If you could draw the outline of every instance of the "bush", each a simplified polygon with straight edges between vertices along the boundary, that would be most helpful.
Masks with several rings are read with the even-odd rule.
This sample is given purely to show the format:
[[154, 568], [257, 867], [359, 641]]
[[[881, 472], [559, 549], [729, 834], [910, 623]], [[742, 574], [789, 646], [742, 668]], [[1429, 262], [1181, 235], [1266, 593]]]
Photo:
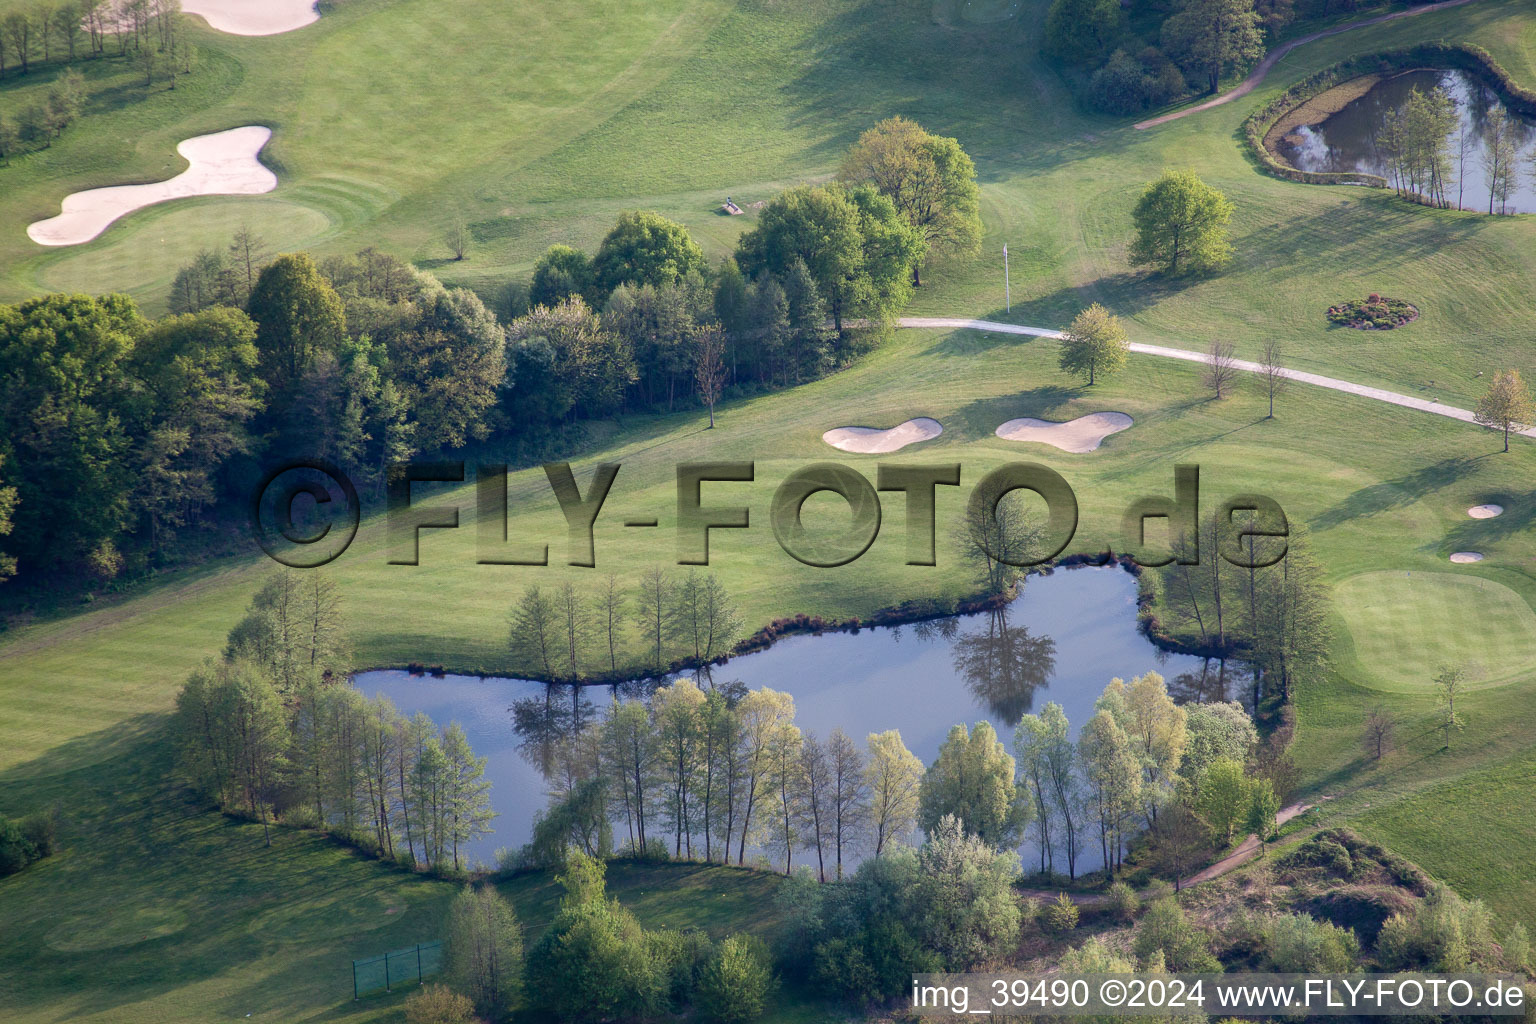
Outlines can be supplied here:
[[406, 1024], [472, 1024], [475, 1020], [473, 1003], [467, 998], [440, 984], [428, 984], [414, 993], [405, 1000], [404, 1007]]
[[694, 929], [683, 931], [663, 930], [646, 933], [647, 948], [664, 990], [664, 994], [673, 1009], [680, 1010], [692, 1000], [704, 970], [716, 954], [715, 946], [707, 933]]
[[1064, 934], [1073, 930], [1077, 925], [1079, 918], [1079, 911], [1075, 902], [1063, 891], [1054, 902], [1045, 905], [1043, 916], [1043, 925], [1049, 931], [1056, 934]]
[[768, 951], [762, 940], [754, 936], [738, 933], [725, 939], [701, 973], [694, 1006], [703, 1019], [721, 1024], [741, 1024], [761, 1016], [775, 986]]
[[1355, 967], [1360, 956], [1360, 945], [1353, 932], [1302, 914], [1279, 914], [1270, 918], [1263, 930], [1267, 966], [1278, 972], [1313, 973], [1347, 973]]
[[1140, 900], [1132, 887], [1123, 881], [1118, 881], [1110, 886], [1107, 895], [1110, 910], [1117, 920], [1128, 923], [1133, 919], [1140, 906]]
[[1155, 48], [1149, 48], [1135, 59], [1124, 50], [1117, 50], [1106, 63], [1095, 72], [1089, 81], [1088, 100], [1093, 108], [1109, 113], [1127, 115], [1164, 105], [1188, 90], [1183, 74], [1167, 57]]
[[1452, 973], [1474, 968], [1496, 969], [1501, 959], [1493, 941], [1491, 915], [1480, 900], [1466, 901], [1448, 887], [1441, 885], [1435, 887], [1410, 913], [1394, 915], [1385, 922], [1377, 938], [1376, 954], [1381, 966], [1389, 970], [1423, 969]]
[[18, 872], [31, 864], [52, 854], [55, 843], [55, 820], [53, 815], [48, 813], [37, 813], [18, 820], [10, 820], [0, 815], [0, 877]]
[[1206, 937], [1203, 932], [1187, 920], [1182, 908], [1175, 899], [1167, 898], [1156, 901], [1148, 906], [1137, 928], [1133, 947], [1144, 968], [1160, 955], [1168, 970], [1178, 972], [1215, 972], [1220, 970], [1220, 964], [1210, 953]]

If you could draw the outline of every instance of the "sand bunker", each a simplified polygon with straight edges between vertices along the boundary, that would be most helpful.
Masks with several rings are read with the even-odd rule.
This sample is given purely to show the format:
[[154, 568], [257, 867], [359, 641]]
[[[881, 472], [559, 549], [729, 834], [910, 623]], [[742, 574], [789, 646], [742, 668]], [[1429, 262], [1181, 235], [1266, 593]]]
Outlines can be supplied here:
[[889, 429], [881, 429], [865, 427], [842, 427], [826, 431], [822, 436], [825, 442], [842, 451], [863, 454], [878, 454], [895, 452], [910, 445], [935, 438], [942, 433], [942, 425], [936, 420], [920, 416]]
[[1020, 418], [1007, 421], [996, 429], [996, 435], [1007, 440], [1045, 443], [1071, 453], [1086, 453], [1096, 450], [1104, 438], [1133, 426], [1133, 418], [1120, 412], [1102, 412], [1084, 416], [1064, 423], [1058, 423], [1030, 418]]
[[314, 0], [182, 0], [181, 8], [182, 12], [203, 17], [212, 29], [231, 34], [250, 36], [263, 36], [283, 33], [309, 25], [319, 19]]
[[1484, 554], [1476, 552], [1464, 552], [1455, 552], [1449, 556], [1449, 561], [1453, 563], [1462, 564], [1466, 564], [1479, 562], [1484, 559]]
[[36, 243], [47, 246], [77, 245], [95, 238], [115, 220], [135, 210], [174, 199], [206, 195], [249, 195], [270, 192], [277, 187], [277, 177], [257, 160], [258, 154], [271, 136], [271, 129], [261, 126], [248, 126], [189, 139], [179, 144], [176, 151], [190, 163], [187, 170], [164, 182], [108, 187], [75, 193], [63, 199], [61, 215], [31, 224], [26, 233]]
[[1504, 510], [1503, 507], [1497, 504], [1485, 504], [1468, 508], [1467, 513], [1471, 518], [1478, 519], [1489, 519], [1494, 518], [1502, 514]]

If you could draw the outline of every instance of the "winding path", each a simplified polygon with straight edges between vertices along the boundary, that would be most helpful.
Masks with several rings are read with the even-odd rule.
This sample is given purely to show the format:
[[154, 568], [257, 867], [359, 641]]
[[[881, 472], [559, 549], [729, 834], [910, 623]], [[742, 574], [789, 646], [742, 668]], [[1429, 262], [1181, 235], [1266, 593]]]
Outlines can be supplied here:
[[1296, 47], [1330, 36], [1398, 19], [1463, 5], [1473, 0], [1441, 0], [1441, 2], [1424, 5], [1337, 26], [1289, 41], [1269, 53], [1241, 83], [1226, 93], [1197, 105], [1136, 123], [1134, 127], [1140, 131], [1228, 103], [1250, 93], [1279, 61]]
[[[1382, 389], [1367, 386], [1300, 370], [1283, 369], [1279, 372], [1287, 379], [1474, 424], [1476, 419], [1471, 411]], [[1064, 332], [978, 319], [919, 317], [908, 317], [897, 320], [898, 326], [908, 328], [970, 329], [1061, 340]], [[1206, 362], [1206, 355], [1199, 352], [1134, 342], [1129, 345], [1130, 352], [1197, 363]], [[1244, 360], [1233, 360], [1234, 368], [1248, 372], [1262, 372], [1260, 364]], [[1520, 432], [1523, 436], [1536, 438], [1536, 426]], [[1448, 0], [1454, 3], [1468, 0]]]

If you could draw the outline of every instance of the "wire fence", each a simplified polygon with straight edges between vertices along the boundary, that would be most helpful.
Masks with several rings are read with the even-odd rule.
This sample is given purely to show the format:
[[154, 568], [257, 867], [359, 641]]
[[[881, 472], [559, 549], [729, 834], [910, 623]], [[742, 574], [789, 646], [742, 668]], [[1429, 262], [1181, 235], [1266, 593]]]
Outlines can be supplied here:
[[443, 953], [441, 941], [433, 941], [384, 953], [378, 956], [352, 961], [354, 1000], [376, 991], [390, 991], [395, 987], [409, 983], [419, 984], [427, 977], [438, 973], [442, 966]]

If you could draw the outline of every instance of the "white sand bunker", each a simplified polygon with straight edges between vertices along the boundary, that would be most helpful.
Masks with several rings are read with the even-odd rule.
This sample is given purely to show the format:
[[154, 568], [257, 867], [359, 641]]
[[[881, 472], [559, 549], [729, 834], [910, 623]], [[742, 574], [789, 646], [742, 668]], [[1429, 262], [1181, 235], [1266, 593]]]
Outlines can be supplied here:
[[944, 429], [937, 420], [920, 416], [889, 429], [863, 427], [842, 427], [826, 431], [822, 436], [825, 442], [842, 451], [863, 454], [891, 453], [913, 444], [929, 440], [940, 435]]
[[1009, 420], [997, 428], [996, 435], [1007, 440], [1045, 443], [1071, 453], [1087, 453], [1097, 449], [1105, 437], [1133, 426], [1132, 416], [1117, 412], [1101, 412], [1088, 415], [1063, 423], [1058, 423], [1030, 418], [1020, 418]]
[[1502, 506], [1497, 504], [1482, 504], [1468, 509], [1467, 513], [1471, 518], [1478, 519], [1489, 519], [1494, 518], [1502, 514], [1504, 510]]
[[182, 0], [181, 8], [182, 12], [203, 17], [212, 29], [231, 34], [250, 36], [263, 36], [283, 33], [309, 25], [320, 18], [314, 0]]
[[263, 126], [247, 126], [182, 141], [176, 149], [191, 165], [179, 175], [162, 182], [101, 188], [75, 193], [63, 199], [61, 215], [31, 224], [26, 232], [34, 242], [47, 246], [76, 245], [93, 239], [117, 219], [137, 209], [176, 199], [206, 195], [249, 195], [270, 192], [277, 187], [277, 177], [257, 160], [258, 154], [271, 136], [271, 130]]
[[1476, 563], [1482, 561], [1484, 557], [1483, 553], [1462, 551], [1454, 553], [1449, 556], [1449, 561], [1453, 563], [1462, 564]]

